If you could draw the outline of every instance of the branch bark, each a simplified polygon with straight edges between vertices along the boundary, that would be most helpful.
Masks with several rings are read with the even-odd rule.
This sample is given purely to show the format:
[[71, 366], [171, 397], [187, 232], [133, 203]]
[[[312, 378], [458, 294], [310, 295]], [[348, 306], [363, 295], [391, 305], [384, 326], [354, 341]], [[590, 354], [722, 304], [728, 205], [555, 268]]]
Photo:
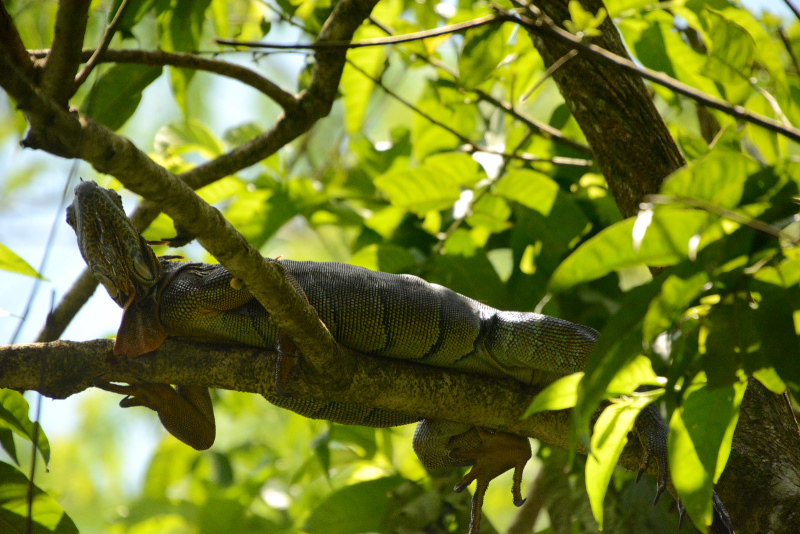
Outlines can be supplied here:
[[57, 105], [62, 108], [66, 108], [69, 100], [73, 96], [75, 87], [74, 80], [78, 70], [85, 31], [88, 19], [88, 11], [92, 0], [61, 0], [57, 11], [52, 49], [47, 58], [42, 75], [41, 86], [45, 94], [53, 98]]
[[[427, 418], [438, 418], [536, 438], [562, 448], [569, 448], [569, 411], [543, 412], [526, 419], [519, 419], [539, 390], [510, 379], [496, 379], [397, 360], [365, 356], [342, 349], [341, 356], [351, 359], [349, 367], [352, 380], [339, 390], [331, 387], [299, 369], [287, 386], [292, 396], [331, 402], [343, 402], [393, 410]], [[0, 347], [0, 387], [38, 391], [51, 398], [64, 398], [89, 388], [96, 377], [100, 376], [111, 381], [165, 383], [221, 388], [270, 396], [278, 396], [274, 381], [276, 357], [272, 352], [240, 346], [222, 346], [188, 343], [169, 338], [158, 350], [131, 360], [113, 356], [113, 340], [97, 340], [86, 342], [61, 341]], [[630, 440], [618, 464], [630, 470], [637, 470], [642, 453], [638, 440]], [[646, 471], [652, 475], [658, 472], [654, 461]]]
[[[293, 112], [297, 106], [297, 101], [293, 95], [276, 84], [254, 71], [240, 65], [220, 60], [201, 57], [193, 54], [159, 50], [111, 49], [105, 51], [96, 61], [100, 63], [127, 63], [151, 65], [165, 65], [209, 72], [232, 78], [252, 87], [270, 98], [288, 112]], [[93, 49], [84, 49], [81, 53], [81, 62], [88, 62], [97, 53]], [[28, 54], [33, 57], [46, 57], [51, 50], [29, 50]]]

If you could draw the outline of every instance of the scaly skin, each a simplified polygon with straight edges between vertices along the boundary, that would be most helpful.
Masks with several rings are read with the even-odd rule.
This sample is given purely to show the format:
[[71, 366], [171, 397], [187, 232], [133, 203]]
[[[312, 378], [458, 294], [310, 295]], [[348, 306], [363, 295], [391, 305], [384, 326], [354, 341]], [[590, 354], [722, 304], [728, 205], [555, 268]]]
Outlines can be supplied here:
[[[543, 386], [560, 377], [582, 370], [598, 334], [593, 329], [540, 314], [500, 311], [414, 276], [386, 274], [344, 264], [279, 261], [288, 279], [315, 309], [340, 345], [368, 355], [396, 358], [489, 376], [507, 376], [526, 384]], [[115, 345], [115, 353], [133, 357], [156, 349], [169, 336], [199, 341], [245, 345], [281, 351], [283, 337], [267, 312], [222, 266], [159, 260], [125, 215], [118, 194], [84, 181], [75, 188], [75, 200], [68, 210], [68, 222], [75, 229], [84, 259], [112, 297], [125, 310]], [[437, 420], [422, 420], [414, 436], [414, 448], [426, 468], [474, 466], [455, 489], [461, 491], [473, 480], [477, 480], [470, 531], [478, 533], [483, 496], [490, 480], [514, 467], [514, 502], [521, 505], [520, 473], [531, 454], [527, 439]], [[147, 384], [123, 385], [104, 383], [98, 386], [127, 396], [121, 403], [124, 407], [142, 405], [156, 410], [167, 431], [198, 450], [208, 448], [214, 441], [213, 409], [206, 389]], [[268, 397], [268, 401], [308, 417], [379, 427], [407, 424], [420, 418], [393, 411], [287, 397]], [[656, 412], [642, 418], [634, 429], [646, 450], [642, 468], [652, 455], [659, 463], [658, 496], [663, 492], [669, 476], [666, 467], [666, 426]]]

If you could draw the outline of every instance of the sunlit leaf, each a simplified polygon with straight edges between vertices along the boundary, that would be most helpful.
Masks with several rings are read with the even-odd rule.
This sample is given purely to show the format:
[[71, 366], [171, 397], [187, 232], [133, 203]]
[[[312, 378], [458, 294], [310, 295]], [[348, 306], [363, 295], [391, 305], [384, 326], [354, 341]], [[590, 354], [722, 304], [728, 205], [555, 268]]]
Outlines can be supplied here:
[[45, 279], [40, 274], [23, 259], [17, 255], [7, 247], [0, 243], [0, 269], [16, 273], [41, 279]]
[[464, 41], [464, 45], [459, 60], [459, 81], [465, 87], [470, 88], [482, 84], [497, 66], [504, 55], [504, 33], [499, 25], [487, 25], [468, 31]]
[[549, 385], [536, 396], [523, 415], [523, 418], [542, 411], [566, 409], [574, 406], [577, 399], [577, 387], [584, 374], [583, 372], [579, 372], [561, 378]]
[[627, 435], [633, 427], [637, 416], [644, 408], [655, 400], [655, 396], [636, 397], [613, 403], [605, 408], [595, 424], [591, 440], [591, 448], [592, 454], [588, 456], [586, 464], [586, 485], [592, 512], [602, 530], [603, 524], [603, 503], [611, 476], [621, 453], [628, 440]]
[[19, 392], [8, 389], [0, 389], [0, 426], [10, 430], [30, 441], [33, 441], [35, 432], [37, 436], [37, 448], [47, 464], [50, 458], [50, 447], [49, 442], [43, 430], [40, 427], [37, 432], [34, 427], [34, 423], [28, 418], [29, 406], [27, 402]]
[[[0, 462], [0, 529], [3, 533], [12, 534], [25, 534], [29, 532], [26, 528], [26, 519], [28, 515], [28, 497], [29, 484], [28, 479], [19, 471], [7, 464]], [[33, 490], [32, 521], [33, 520], [33, 534], [78, 534], [78, 529], [54, 499], [34, 485]]]
[[[341, 76], [340, 89], [344, 95], [345, 127], [348, 132], [356, 132], [360, 130], [375, 82], [368, 77], [378, 78], [380, 66], [383, 62], [386, 51], [384, 47], [375, 46], [353, 49], [348, 52], [348, 61]], [[374, 25], [360, 27], [354, 35], [353, 41], [382, 37], [386, 35]], [[366, 72], [366, 75], [359, 71], [356, 67]]]
[[708, 58], [705, 68], [705, 74], [719, 82], [729, 82], [738, 81], [750, 77], [750, 67], [755, 53], [755, 43], [747, 31], [720, 12], [710, 8], [705, 8], [704, 17], [710, 39], [709, 43]]
[[714, 390], [702, 387], [691, 392], [686, 398], [683, 408], [675, 410], [671, 419], [668, 446], [669, 461], [674, 485], [695, 525], [710, 525], [713, 518], [711, 499], [713, 484], [720, 476], [729, 456], [732, 434], [738, 420], [739, 409], [746, 387], [746, 382], [738, 382], [727, 387]]
[[638, 250], [634, 246], [633, 234], [635, 219], [631, 218], [608, 227], [578, 247], [555, 271], [550, 281], [550, 289], [555, 292], [564, 290], [577, 284], [586, 282], [602, 277], [617, 269], [643, 264], [651, 266], [667, 266], [675, 264], [688, 255], [690, 239], [701, 229], [710, 215], [695, 210], [674, 208], [656, 211]]

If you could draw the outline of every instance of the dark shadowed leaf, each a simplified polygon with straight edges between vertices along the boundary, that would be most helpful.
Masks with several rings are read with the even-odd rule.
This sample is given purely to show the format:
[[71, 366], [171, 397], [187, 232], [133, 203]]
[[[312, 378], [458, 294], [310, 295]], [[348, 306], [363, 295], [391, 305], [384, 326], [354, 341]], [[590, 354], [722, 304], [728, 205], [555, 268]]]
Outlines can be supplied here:
[[116, 130], [123, 126], [136, 110], [142, 97], [142, 91], [162, 74], [162, 66], [157, 66], [126, 64], [115, 64], [102, 75], [96, 84], [90, 96], [85, 99], [81, 107], [81, 111], [100, 123], [112, 130]]

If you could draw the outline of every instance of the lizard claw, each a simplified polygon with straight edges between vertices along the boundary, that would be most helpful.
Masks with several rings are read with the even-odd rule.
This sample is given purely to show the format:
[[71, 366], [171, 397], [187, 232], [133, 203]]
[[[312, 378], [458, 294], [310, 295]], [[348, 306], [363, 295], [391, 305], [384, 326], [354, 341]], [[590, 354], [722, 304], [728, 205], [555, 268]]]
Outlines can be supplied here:
[[678, 526], [679, 530], [681, 530], [684, 517], [685, 517], [685, 507], [680, 499], [677, 499], [678, 522]]
[[477, 431], [481, 442], [479, 446], [470, 450], [455, 448], [449, 451], [448, 455], [455, 460], [464, 460], [474, 462], [472, 468], [453, 489], [457, 492], [462, 492], [472, 481], [477, 481], [472, 500], [469, 534], [475, 534], [479, 532], [482, 515], [482, 509], [485, 493], [491, 480], [510, 469], [514, 468], [514, 479], [512, 487], [513, 502], [516, 506], [520, 506], [526, 501], [521, 495], [521, 482], [524, 466], [531, 457], [530, 443], [527, 438], [499, 432], [490, 432], [479, 427]]

